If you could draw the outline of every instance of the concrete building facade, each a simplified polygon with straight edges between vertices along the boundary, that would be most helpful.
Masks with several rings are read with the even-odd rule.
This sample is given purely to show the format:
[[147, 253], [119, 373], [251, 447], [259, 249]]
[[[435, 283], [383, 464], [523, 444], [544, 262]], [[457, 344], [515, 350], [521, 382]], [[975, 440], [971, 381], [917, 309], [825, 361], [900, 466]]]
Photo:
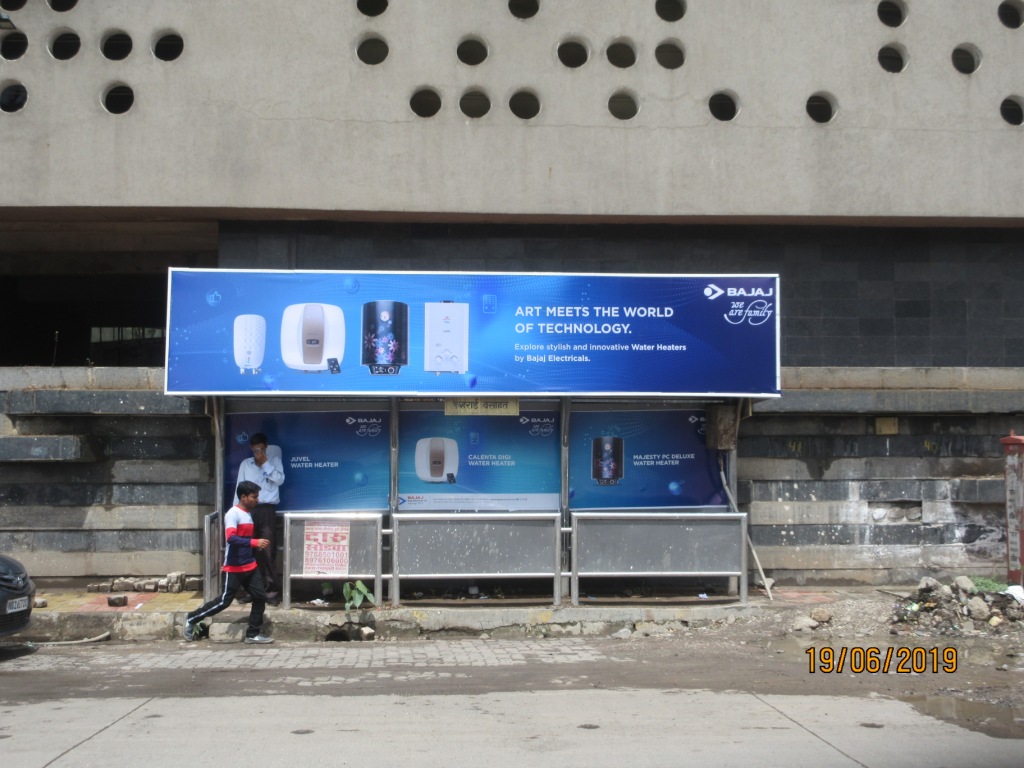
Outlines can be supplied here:
[[789, 581], [901, 582], [923, 575], [998, 574], [1005, 568], [1006, 529], [1000, 436], [1023, 430], [1024, 336], [1021, 305], [1024, 193], [1024, 4], [1019, 0], [441, 0], [176, 1], [0, 0], [0, 316], [9, 332], [0, 350], [5, 409], [0, 431], [0, 549], [14, 551], [43, 580], [198, 570], [202, 517], [217, 507], [210, 403], [161, 395], [167, 267], [690, 274], [777, 273], [781, 276], [783, 397], [755, 404], [740, 429], [737, 495], [768, 574]]

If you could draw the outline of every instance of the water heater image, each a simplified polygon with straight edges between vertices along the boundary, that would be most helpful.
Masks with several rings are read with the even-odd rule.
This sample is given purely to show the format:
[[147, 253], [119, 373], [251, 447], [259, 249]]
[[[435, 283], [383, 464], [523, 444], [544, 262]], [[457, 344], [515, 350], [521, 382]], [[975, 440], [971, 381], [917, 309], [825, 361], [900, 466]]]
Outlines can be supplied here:
[[237, 315], [234, 321], [233, 339], [234, 343], [234, 360], [241, 374], [251, 373], [255, 374], [259, 373], [264, 359], [266, 342], [266, 322], [263, 316], [253, 314]]
[[334, 373], [340, 372], [340, 364], [343, 358], [345, 339], [345, 327], [344, 314], [340, 307], [328, 304], [308, 303], [287, 306], [283, 315], [281, 327], [281, 349], [282, 359], [286, 366], [293, 369], [308, 372], [330, 371]]
[[433, 483], [455, 483], [458, 470], [458, 446], [455, 440], [448, 438], [433, 437], [418, 440], [415, 453], [415, 465], [417, 476], [421, 481]]
[[613, 436], [599, 436], [592, 441], [592, 476], [598, 485], [616, 485], [623, 476], [623, 468], [624, 446], [622, 438]]
[[366, 365], [370, 373], [376, 375], [394, 375], [400, 372], [401, 366], [408, 365], [408, 339], [409, 335], [408, 304], [395, 301], [372, 301], [364, 304], [362, 310], [362, 341], [361, 364]]
[[425, 303], [424, 360], [424, 371], [439, 373], [444, 372], [463, 373], [468, 372], [469, 340], [469, 305], [465, 303], [445, 302]]

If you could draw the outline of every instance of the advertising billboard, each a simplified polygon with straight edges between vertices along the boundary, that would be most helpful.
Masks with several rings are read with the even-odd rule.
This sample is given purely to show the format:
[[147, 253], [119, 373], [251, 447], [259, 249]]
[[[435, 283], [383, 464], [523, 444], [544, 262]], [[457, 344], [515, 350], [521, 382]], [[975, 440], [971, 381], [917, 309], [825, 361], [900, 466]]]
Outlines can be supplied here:
[[254, 434], [264, 433], [268, 442], [267, 456], [276, 456], [281, 463], [285, 479], [280, 488], [280, 511], [327, 511], [385, 509], [389, 508], [390, 472], [390, 414], [385, 411], [336, 411], [332, 412], [238, 413], [225, 415], [225, 464], [223, 496], [225, 510], [233, 504], [238, 470], [242, 461], [252, 457], [250, 439]]
[[702, 507], [725, 506], [727, 501], [721, 481], [716, 451], [707, 449], [705, 439], [706, 413], [698, 410], [598, 411], [574, 413], [570, 422], [569, 449], [569, 508], [578, 510], [612, 508]]
[[422, 510], [557, 510], [559, 506], [560, 480], [560, 419], [556, 412], [523, 412], [515, 416], [448, 416], [438, 411], [408, 411], [402, 413], [399, 422], [399, 511]]
[[169, 279], [165, 392], [180, 395], [416, 395], [454, 396], [567, 394], [605, 396], [778, 396], [780, 387], [778, 277], [774, 275], [637, 275], [271, 271], [171, 269]]

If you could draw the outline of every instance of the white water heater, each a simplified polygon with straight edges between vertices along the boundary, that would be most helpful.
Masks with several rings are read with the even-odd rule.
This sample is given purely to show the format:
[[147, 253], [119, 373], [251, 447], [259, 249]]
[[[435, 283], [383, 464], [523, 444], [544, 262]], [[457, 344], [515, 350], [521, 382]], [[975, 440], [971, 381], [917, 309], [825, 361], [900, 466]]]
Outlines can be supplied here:
[[237, 315], [234, 321], [233, 339], [234, 345], [234, 360], [241, 374], [251, 373], [255, 375], [259, 373], [264, 360], [266, 341], [266, 322], [264, 317], [253, 314]]
[[432, 483], [455, 483], [459, 465], [458, 446], [455, 440], [450, 438], [432, 437], [418, 440], [415, 452], [415, 465], [417, 476], [421, 481]]
[[469, 304], [444, 301], [425, 303], [424, 362], [424, 370], [428, 372], [434, 371], [439, 374], [443, 372], [464, 373], [468, 372], [469, 342]]
[[281, 327], [281, 348], [282, 360], [287, 367], [297, 370], [309, 372], [328, 371], [339, 374], [345, 346], [345, 325], [344, 314], [341, 308], [330, 304], [308, 303], [290, 305], [284, 311]]

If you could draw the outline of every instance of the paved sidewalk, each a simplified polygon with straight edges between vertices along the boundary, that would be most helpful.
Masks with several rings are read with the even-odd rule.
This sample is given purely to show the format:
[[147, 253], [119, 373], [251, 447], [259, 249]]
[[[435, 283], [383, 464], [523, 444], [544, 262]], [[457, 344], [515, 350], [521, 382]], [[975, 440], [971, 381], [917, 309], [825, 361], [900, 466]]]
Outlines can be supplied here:
[[[746, 605], [731, 597], [617, 598], [584, 601], [579, 605], [546, 606], [542, 600], [415, 600], [399, 607], [386, 605], [346, 614], [340, 602], [322, 606], [293, 602], [290, 608], [268, 606], [265, 627], [269, 634], [282, 639], [313, 642], [336, 638], [338, 632], [356, 632], [358, 624], [372, 627], [378, 637], [411, 637], [434, 633], [469, 636], [487, 633], [495, 637], [601, 636], [645, 626], [692, 626], [729, 617], [779, 611], [799, 612], [810, 605], [860, 597], [877, 596], [877, 589], [868, 587], [816, 588], [777, 588], [771, 601], [762, 591], [752, 589]], [[40, 590], [37, 595], [47, 601], [46, 607], [35, 609], [29, 629], [6, 641], [71, 642], [86, 640], [108, 633], [112, 640], [164, 640], [178, 638], [184, 614], [202, 604], [200, 593], [125, 593], [127, 606], [109, 607], [108, 594], [61, 590]], [[237, 602], [216, 617], [210, 633], [213, 641], [233, 642], [241, 639], [249, 607]]]

